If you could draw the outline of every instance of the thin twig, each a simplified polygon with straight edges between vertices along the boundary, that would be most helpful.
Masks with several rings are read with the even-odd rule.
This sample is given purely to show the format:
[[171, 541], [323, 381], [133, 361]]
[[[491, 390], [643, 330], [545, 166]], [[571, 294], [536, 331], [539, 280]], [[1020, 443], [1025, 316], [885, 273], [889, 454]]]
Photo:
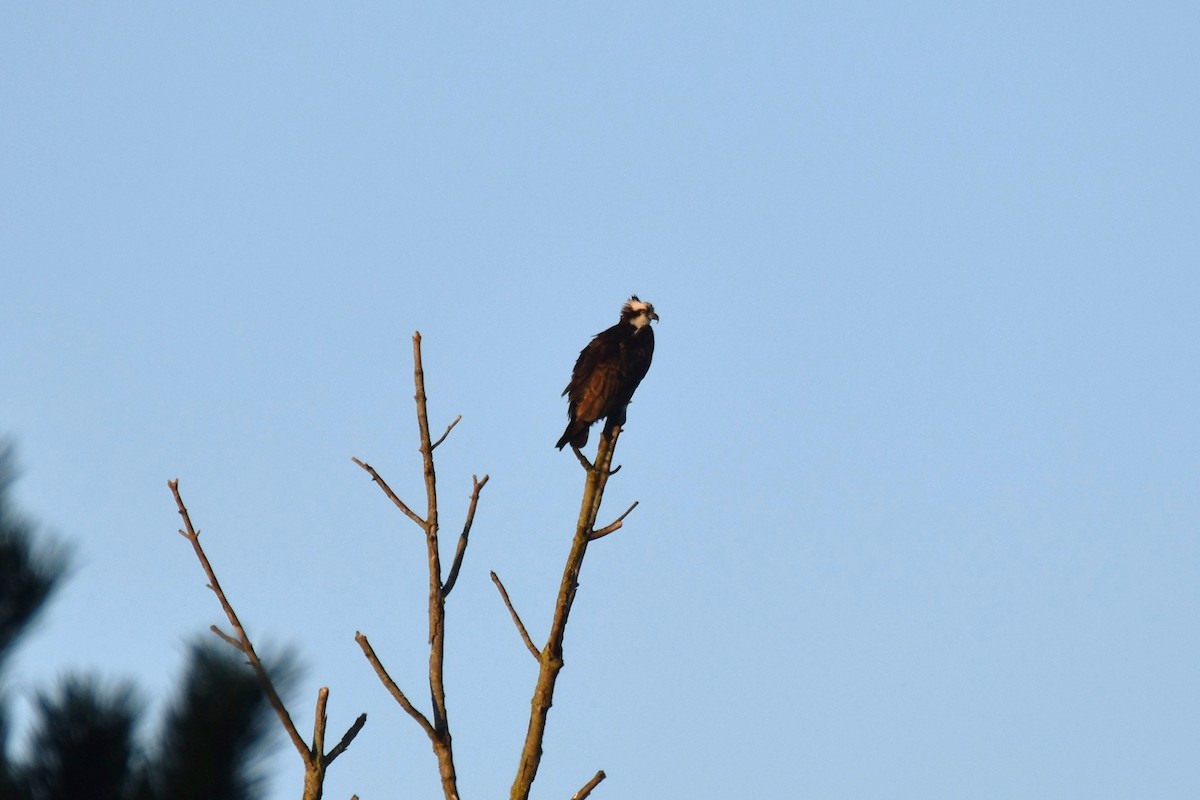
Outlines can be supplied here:
[[601, 770], [571, 798], [573, 800], [584, 800], [606, 777], [605, 771]]
[[635, 501], [632, 505], [611, 524], [599, 530], [593, 531], [590, 536], [590, 540], [594, 541], [621, 528], [623, 524], [623, 520], [637, 507], [639, 501]]
[[239, 650], [244, 652], [245, 648], [242, 642], [236, 638], [229, 635], [222, 631], [216, 624], [209, 626], [212, 632], [232, 646]]
[[416, 709], [385, 669], [375, 653], [366, 636], [360, 632], [356, 632], [355, 638], [367, 659], [371, 664], [380, 680], [405, 711], [417, 722], [431, 739], [436, 739], [436, 731], [422, 712]]
[[450, 432], [461, 420], [462, 416], [459, 414], [451, 424], [447, 428], [440, 438], [431, 444], [431, 449], [435, 449], [446, 439]]
[[239, 649], [246, 654], [264, 692], [296, 748], [308, 763], [310, 749], [298, 732], [287, 710], [277, 692], [265, 668], [261, 662], [237, 615], [220, 586], [212, 567], [201, 546], [198, 533], [193, 526], [179, 491], [178, 480], [170, 480], [168, 485], [173, 494], [186, 529], [185, 537], [189, 540], [209, 580], [209, 586], [216, 595], [237, 635], [240, 644]]
[[481, 482], [473, 475], [473, 489], [463, 530], [460, 536], [452, 566], [443, 587], [442, 592], [443, 599], [447, 597], [455, 585], [462, 564], [479, 498], [482, 489], [488, 481], [490, 476], [485, 474]]
[[592, 464], [584, 455], [581, 450], [573, 445], [571, 445], [572, 451], [585, 470], [590, 472], [594, 466]]
[[541, 655], [530, 636], [513, 605], [507, 592], [496, 572], [492, 571], [490, 574], [493, 582], [496, 586], [525, 644], [535, 659], [540, 661]]
[[336, 746], [324, 756], [324, 763], [327, 765], [333, 761], [347, 749], [364, 726], [367, 720], [367, 713], [362, 713], [350, 727]]
[[370, 474], [374, 482], [378, 484], [384, 492], [393, 502], [400, 509], [411, 519], [422, 528], [426, 527], [426, 521], [409, 508], [391, 489], [385, 481], [381, 478], [373, 467], [353, 456], [351, 460]]

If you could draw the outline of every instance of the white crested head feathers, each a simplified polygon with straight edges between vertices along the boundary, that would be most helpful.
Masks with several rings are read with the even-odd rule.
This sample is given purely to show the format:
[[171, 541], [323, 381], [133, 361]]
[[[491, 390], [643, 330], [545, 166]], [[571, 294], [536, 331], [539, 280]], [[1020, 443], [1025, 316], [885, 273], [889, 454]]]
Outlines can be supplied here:
[[621, 316], [622, 320], [628, 322], [637, 328], [641, 328], [649, 324], [651, 320], [658, 320], [659, 316], [655, 313], [653, 304], [642, 301], [634, 294], [623, 306]]

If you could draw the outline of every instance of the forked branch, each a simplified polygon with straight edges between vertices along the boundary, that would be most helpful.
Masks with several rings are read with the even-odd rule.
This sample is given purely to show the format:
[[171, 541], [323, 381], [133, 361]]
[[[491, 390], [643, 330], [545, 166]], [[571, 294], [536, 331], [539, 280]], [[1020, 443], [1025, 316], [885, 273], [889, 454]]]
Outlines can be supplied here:
[[185, 527], [178, 532], [190, 542], [209, 582], [208, 586], [217, 597], [236, 635], [232, 636], [222, 631], [215, 625], [210, 628], [215, 634], [245, 655], [264, 693], [305, 764], [304, 800], [319, 800], [322, 794], [324, 777], [327, 767], [347, 749], [366, 723], [367, 715], [362, 713], [346, 732], [339, 743], [332, 751], [324, 753], [324, 741], [327, 723], [326, 712], [329, 691], [327, 687], [320, 687], [317, 700], [312, 745], [306, 744], [299, 733], [233, 607], [222, 588], [200, 542], [200, 532], [193, 525], [178, 488], [179, 480], [170, 480], [168, 485], [172, 492]]
[[383, 684], [405, 711], [426, 733], [438, 762], [444, 795], [449, 800], [458, 800], [457, 781], [445, 695], [444, 674], [445, 627], [445, 602], [456, 583], [462, 567], [481, 491], [488, 481], [487, 474], [481, 480], [473, 475], [473, 488], [466, 517], [449, 573], [443, 582], [439, 538], [439, 509], [433, 451], [444, 442], [462, 417], [456, 417], [435, 442], [430, 435], [420, 336], [418, 332], [413, 335], [414, 394], [427, 503], [424, 516], [419, 515], [397, 497], [373, 468], [355, 457], [354, 462], [367, 471], [396, 506], [424, 530], [427, 550], [429, 638], [430, 653], [428, 678], [432, 708], [429, 717], [417, 709], [386, 671], [364, 634], [358, 633], [355, 638]]
[[[585, 465], [585, 485], [575, 532], [561, 581], [547, 645], [539, 652], [539, 673], [531, 702], [530, 719], [517, 773], [510, 794], [511, 800], [527, 800], [540, 764], [548, 714], [551, 706], [557, 678], [564, 665], [563, 646], [566, 626], [579, 584], [579, 576], [589, 543], [619, 528], [625, 517], [632, 511], [633, 505], [613, 523], [597, 532], [594, 527], [608, 478], [616, 471], [610, 469], [617, 440], [621, 431], [620, 424], [608, 424], [601, 436], [595, 460], [589, 466], [582, 454], [576, 453]], [[577, 796], [585, 796], [604, 778], [601, 771]]]
[[310, 750], [299, 733], [256, 652], [237, 615], [222, 588], [200, 542], [199, 533], [194, 527], [180, 493], [178, 480], [172, 480], [167, 483], [171, 490], [186, 529], [179, 531], [190, 543], [208, 579], [208, 588], [215, 593], [237, 637], [226, 635], [214, 625], [212, 629], [224, 640], [245, 654], [267, 698], [296, 749], [304, 756]]
[[355, 638], [367, 659], [374, 669], [381, 682], [402, 708], [426, 733], [432, 739], [436, 739], [436, 732], [426, 716], [416, 708], [392, 678], [378, 658], [374, 650], [366, 636], [360, 632], [356, 632]]

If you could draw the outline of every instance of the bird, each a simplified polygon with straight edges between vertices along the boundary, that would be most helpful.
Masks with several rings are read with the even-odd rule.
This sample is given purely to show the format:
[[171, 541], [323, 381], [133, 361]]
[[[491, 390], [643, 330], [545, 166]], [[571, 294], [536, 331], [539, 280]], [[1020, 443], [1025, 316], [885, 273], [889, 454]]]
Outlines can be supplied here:
[[624, 423], [626, 407], [650, 367], [654, 348], [654, 334], [649, 322], [660, 320], [652, 305], [633, 295], [622, 307], [618, 323], [596, 335], [580, 353], [574, 367], [570, 381], [562, 394], [568, 397], [568, 425], [555, 446], [560, 450], [569, 443], [577, 451], [586, 445], [591, 427], [598, 420], [607, 418], [606, 430]]

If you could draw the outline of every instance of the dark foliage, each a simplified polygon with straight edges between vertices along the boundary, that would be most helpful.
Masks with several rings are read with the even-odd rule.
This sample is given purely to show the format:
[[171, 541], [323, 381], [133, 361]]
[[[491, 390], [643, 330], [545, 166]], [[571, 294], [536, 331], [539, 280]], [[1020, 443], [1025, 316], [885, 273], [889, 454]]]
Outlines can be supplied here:
[[18, 782], [30, 800], [125, 800], [131, 790], [134, 761], [134, 730], [141, 706], [131, 685], [106, 689], [89, 677], [68, 677], [54, 693], [42, 693], [36, 701], [37, 721], [26, 751], [26, 761], [17, 770]]
[[[67, 570], [67, 558], [62, 548], [37, 548], [34, 543], [34, 526], [13, 509], [9, 490], [13, 479], [12, 446], [0, 445], [0, 800], [246, 800], [264, 795], [266, 780], [258, 767], [275, 725], [274, 714], [251, 669], [233, 649], [217, 641], [192, 644], [180, 690], [145, 753], [138, 748], [137, 729], [143, 706], [131, 684], [106, 686], [89, 676], [67, 676], [53, 691], [39, 693], [35, 699], [33, 728], [15, 760], [7, 747], [8, 722], [3, 684], [5, 658], [39, 613]], [[295, 659], [285, 654], [271, 660], [277, 665], [271, 674], [277, 688], [283, 692], [297, 674]]]
[[[141, 796], [175, 800], [246, 800], [263, 795], [265, 779], [258, 767], [276, 726], [274, 714], [253, 672], [226, 644], [197, 642], [190, 647], [187, 671], [180, 693], [164, 719], [148, 769]], [[292, 659], [285, 656], [274, 660], [281, 665], [271, 673], [278, 690], [285, 690], [295, 673]]]
[[11, 484], [14, 478], [13, 451], [11, 445], [0, 444], [0, 669], [21, 634], [27, 630], [67, 571], [67, 558], [61, 548], [35, 548], [34, 543], [34, 526], [15, 510], [10, 497]]
[[62, 548], [50, 547], [37, 548], [34, 544], [34, 526], [17, 512], [11, 499], [11, 488], [15, 475], [13, 447], [7, 443], [0, 443], [0, 797], [5, 800], [18, 796], [16, 768], [10, 761], [8, 749], [9, 722], [8, 717], [8, 694], [3, 681], [3, 668], [21, 635], [28, 630], [67, 571], [67, 558]]

